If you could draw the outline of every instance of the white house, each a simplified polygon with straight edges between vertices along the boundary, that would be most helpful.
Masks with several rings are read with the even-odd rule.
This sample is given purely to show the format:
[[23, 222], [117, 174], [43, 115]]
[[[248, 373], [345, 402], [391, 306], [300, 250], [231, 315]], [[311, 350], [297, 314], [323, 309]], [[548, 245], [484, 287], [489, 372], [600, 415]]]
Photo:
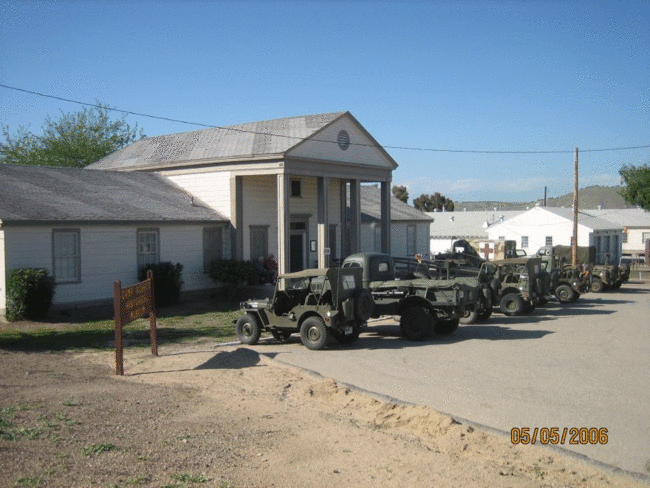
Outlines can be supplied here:
[[650, 240], [650, 212], [644, 210], [640, 208], [632, 209], [610, 209], [586, 210], [585, 212], [601, 219], [609, 221], [623, 228], [622, 241], [622, 254], [634, 257], [643, 256], [646, 248], [646, 241]]
[[[548, 245], [571, 245], [573, 232], [573, 210], [569, 208], [535, 207], [519, 215], [489, 227], [487, 232], [490, 240], [516, 240], [518, 248], [525, 250], [529, 255], [535, 253], [540, 247]], [[621, 255], [623, 228], [616, 224], [596, 217], [583, 211], [578, 211], [578, 246], [595, 246], [598, 263], [604, 263], [606, 253], [611, 255], [610, 260], [618, 260]]]
[[0, 315], [6, 310], [6, 275], [13, 269], [28, 267], [47, 268], [56, 281], [54, 304], [91, 302], [111, 298], [113, 282], [120, 279], [124, 285], [136, 283], [138, 266], [152, 262], [170, 261], [183, 264], [184, 290], [189, 291], [214, 287], [206, 272], [205, 265], [215, 257], [217, 251], [228, 250], [229, 240], [219, 239], [228, 225], [227, 219], [156, 174], [108, 172], [66, 168], [0, 165]]
[[[5, 308], [5, 275], [13, 268], [37, 266], [51, 270], [57, 282], [55, 304], [67, 304], [110, 298], [113, 280], [120, 279], [126, 284], [134, 283], [138, 264], [150, 261], [170, 261], [183, 263], [184, 291], [213, 286], [204, 272], [204, 260], [223, 256], [251, 260], [271, 254], [277, 256], [281, 273], [313, 266], [328, 266], [331, 257], [339, 259], [364, 249], [371, 231], [372, 248], [391, 253], [392, 241], [399, 255], [426, 248], [428, 233], [421, 228], [424, 216], [396, 214], [402, 219], [392, 233], [390, 225], [393, 200], [389, 186], [396, 163], [348, 111], [271, 120], [142, 139], [82, 170], [1, 165], [0, 184], [0, 310]], [[366, 218], [368, 226], [362, 226], [362, 200], [367, 182], [376, 184]]]
[[430, 252], [433, 257], [438, 253], [450, 251], [453, 242], [462, 239], [470, 242], [488, 240], [488, 227], [523, 213], [525, 211], [507, 211], [496, 209], [492, 210], [427, 212], [426, 215], [430, 216], [433, 220], [430, 225]]
[[[343, 249], [355, 252], [361, 249], [361, 183], [379, 183], [381, 195], [381, 228], [382, 250], [390, 251], [389, 229], [391, 196], [390, 181], [397, 164], [348, 111], [272, 120], [143, 139], [91, 165], [88, 169], [153, 172], [161, 175], [203, 201], [211, 208], [228, 219], [230, 223], [233, 256], [238, 259], [253, 259], [270, 254], [277, 256], [281, 273], [306, 268], [315, 262], [320, 266], [326, 266], [330, 256], [340, 256]], [[348, 203], [351, 217], [346, 221]]]

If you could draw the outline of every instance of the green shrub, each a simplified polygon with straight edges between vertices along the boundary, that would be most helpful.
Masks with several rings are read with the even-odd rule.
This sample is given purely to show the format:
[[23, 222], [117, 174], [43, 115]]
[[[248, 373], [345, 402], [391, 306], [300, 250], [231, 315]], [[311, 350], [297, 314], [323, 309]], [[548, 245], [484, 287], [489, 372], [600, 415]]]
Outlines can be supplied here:
[[147, 271], [152, 269], [153, 275], [154, 296], [156, 307], [178, 304], [180, 297], [180, 291], [183, 281], [181, 278], [183, 266], [179, 263], [174, 264], [170, 262], [162, 262], [145, 265], [138, 270], [138, 280], [143, 281], [147, 279]]
[[226, 284], [234, 287], [242, 284], [254, 278], [255, 274], [253, 264], [249, 261], [240, 261], [233, 259], [219, 259], [211, 261], [209, 273], [210, 278], [217, 284]]
[[52, 302], [55, 284], [53, 278], [46, 269], [38, 268], [13, 269], [7, 277], [6, 290], [6, 318], [10, 321], [25, 319], [38, 320], [45, 318]]

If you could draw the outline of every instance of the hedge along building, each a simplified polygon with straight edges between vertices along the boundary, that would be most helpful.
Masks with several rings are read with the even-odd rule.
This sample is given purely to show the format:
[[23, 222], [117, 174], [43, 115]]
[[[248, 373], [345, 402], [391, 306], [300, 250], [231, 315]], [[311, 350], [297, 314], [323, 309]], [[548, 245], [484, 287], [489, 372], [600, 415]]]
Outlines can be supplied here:
[[112, 296], [114, 280], [121, 280], [124, 285], [135, 283], [139, 266], [153, 262], [171, 261], [183, 265], [184, 291], [209, 288], [213, 286], [204, 268], [221, 249], [214, 239], [228, 224], [228, 219], [157, 174], [108, 172], [68, 168], [7, 165], [0, 165], [0, 314], [4, 314], [6, 307], [6, 275], [13, 269], [32, 267], [45, 268], [53, 275], [56, 284], [54, 304], [91, 303], [108, 299]]
[[277, 256], [280, 273], [299, 270], [309, 267], [326, 267], [332, 257], [339, 259], [361, 250], [361, 183], [378, 183], [380, 188], [380, 234], [382, 252], [390, 252], [391, 191], [392, 171], [398, 166], [391, 157], [348, 111], [287, 118], [202, 130], [143, 139], [91, 165], [87, 169], [156, 173], [182, 188], [227, 219], [229, 224], [223, 233], [224, 247], [229, 247], [235, 259], [255, 260], [272, 254]]

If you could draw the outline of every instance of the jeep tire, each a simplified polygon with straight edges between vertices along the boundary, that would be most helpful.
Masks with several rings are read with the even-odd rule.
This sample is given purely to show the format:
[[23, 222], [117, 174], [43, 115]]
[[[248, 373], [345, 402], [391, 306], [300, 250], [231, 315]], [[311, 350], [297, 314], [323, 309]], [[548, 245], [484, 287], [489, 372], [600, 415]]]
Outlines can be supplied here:
[[479, 313], [476, 309], [472, 310], [465, 308], [461, 314], [460, 323], [465, 324], [471, 324], [476, 323], [479, 317]]
[[573, 289], [566, 284], [562, 284], [557, 287], [555, 291], [555, 295], [560, 303], [565, 304], [574, 302], [574, 297], [575, 293]]
[[330, 336], [330, 329], [326, 327], [322, 318], [318, 316], [311, 316], [304, 320], [300, 328], [300, 334], [302, 343], [309, 349], [314, 350], [321, 350], [327, 343]]
[[239, 318], [236, 323], [236, 335], [242, 344], [253, 345], [259, 341], [262, 330], [262, 326], [258, 317], [249, 313], [247, 313]]
[[600, 293], [604, 291], [605, 289], [604, 283], [599, 279], [594, 278], [591, 285], [591, 291], [595, 293]]
[[426, 307], [418, 305], [414, 305], [406, 309], [402, 314], [400, 318], [400, 328], [403, 334], [407, 339], [415, 341], [422, 341], [429, 337], [433, 330], [435, 325], [436, 319]]
[[355, 317], [357, 321], [363, 323], [368, 321], [372, 314], [374, 307], [374, 301], [371, 292], [367, 289], [361, 289], [356, 293], [354, 300], [354, 311]]
[[514, 293], [509, 293], [502, 298], [500, 302], [500, 309], [502, 313], [508, 316], [521, 315], [524, 308], [524, 304], [521, 295]]

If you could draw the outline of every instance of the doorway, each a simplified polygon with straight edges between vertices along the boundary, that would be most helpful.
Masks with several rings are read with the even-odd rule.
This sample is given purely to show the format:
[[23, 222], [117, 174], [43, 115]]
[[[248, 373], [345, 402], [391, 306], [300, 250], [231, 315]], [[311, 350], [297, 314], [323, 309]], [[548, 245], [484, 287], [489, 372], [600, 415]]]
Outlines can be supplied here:
[[305, 269], [306, 265], [307, 222], [304, 221], [290, 222], [290, 251], [289, 255], [290, 259], [289, 266], [289, 271], [294, 272]]

